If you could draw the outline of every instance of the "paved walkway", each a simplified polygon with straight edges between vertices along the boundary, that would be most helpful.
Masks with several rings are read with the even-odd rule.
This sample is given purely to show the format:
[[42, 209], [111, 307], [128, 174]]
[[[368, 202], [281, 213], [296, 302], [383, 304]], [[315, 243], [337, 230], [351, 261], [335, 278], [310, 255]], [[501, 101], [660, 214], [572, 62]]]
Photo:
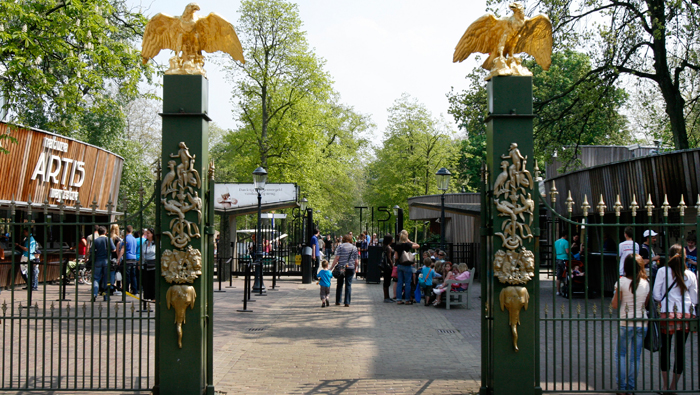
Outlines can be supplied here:
[[[241, 308], [242, 285], [225, 293], [215, 293], [216, 317], [214, 331], [215, 335], [214, 376], [215, 388], [222, 393], [270, 394], [275, 393], [363, 394], [382, 393], [409, 394], [468, 394], [478, 390], [480, 373], [479, 324], [477, 310], [460, 308], [448, 310], [418, 305], [409, 306], [383, 303], [381, 285], [367, 284], [362, 280], [354, 282], [351, 307], [337, 306], [321, 308], [318, 285], [282, 280], [278, 291], [269, 291], [267, 296], [254, 296], [255, 302], [248, 304], [253, 313], [239, 313], [234, 310]], [[472, 295], [475, 299], [472, 308], [477, 305], [478, 287], [476, 283]]]

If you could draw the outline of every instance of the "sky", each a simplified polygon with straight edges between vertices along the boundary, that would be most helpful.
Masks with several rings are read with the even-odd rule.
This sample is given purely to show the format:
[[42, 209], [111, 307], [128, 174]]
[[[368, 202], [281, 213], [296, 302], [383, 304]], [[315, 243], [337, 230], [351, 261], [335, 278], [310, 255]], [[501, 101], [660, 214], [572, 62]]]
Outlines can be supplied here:
[[[453, 86], [457, 92], [469, 87], [465, 77], [478, 63], [471, 57], [462, 63], [452, 63], [454, 48], [469, 24], [485, 13], [485, 0], [442, 0], [438, 1], [398, 0], [299, 0], [297, 2], [309, 43], [317, 55], [326, 60], [325, 69], [334, 81], [334, 89], [339, 92], [342, 103], [354, 107], [355, 111], [370, 116], [376, 127], [370, 140], [379, 142], [387, 124], [387, 110], [402, 93], [407, 93], [425, 105], [435, 118], [441, 115], [457, 130], [452, 117], [447, 113], [448, 103], [446, 95]], [[232, 112], [231, 93], [234, 86], [226, 80], [225, 75], [216, 65], [207, 62], [206, 66], [210, 87], [209, 113], [214, 122], [227, 130], [237, 127]], [[149, 17], [161, 12], [172, 15], [180, 15], [191, 0], [126, 0]], [[215, 12], [226, 18], [237, 28], [239, 1], [212, 0], [199, 2], [199, 16]], [[155, 60], [165, 65], [172, 51], [163, 51]]]

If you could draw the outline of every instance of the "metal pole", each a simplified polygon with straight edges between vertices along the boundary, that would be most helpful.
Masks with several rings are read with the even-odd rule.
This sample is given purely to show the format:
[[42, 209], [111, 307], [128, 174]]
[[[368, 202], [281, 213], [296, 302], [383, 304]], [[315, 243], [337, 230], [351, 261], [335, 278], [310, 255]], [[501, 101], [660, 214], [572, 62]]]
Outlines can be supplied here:
[[260, 191], [258, 191], [258, 209], [257, 220], [258, 220], [256, 232], [256, 248], [255, 259], [256, 265], [255, 272], [255, 276], [253, 288], [254, 291], [259, 291], [259, 296], [264, 296], [265, 287], [263, 281], [262, 253], [262, 248], [261, 211], [261, 207], [262, 195]]
[[237, 312], [252, 312], [252, 310], [248, 310], [247, 307], [247, 303], [250, 298], [249, 291], [250, 283], [249, 285], [250, 270], [250, 266], [248, 263], [246, 266], [244, 278], [244, 290], [243, 305], [243, 309], [238, 309]]
[[441, 250], [445, 252], [445, 191], [441, 196], [441, 238], [440, 236], [441, 242]]
[[229, 267], [229, 286], [225, 287], [227, 288], [236, 288], [236, 287], [232, 285], [232, 281], [233, 275], [232, 276], [233, 271], [233, 267], [234, 253], [235, 253], [234, 248], [234, 242], [230, 242], [231, 251], [231, 255], [228, 261]]
[[217, 268], [218, 286], [218, 290], [214, 291], [215, 292], [227, 292], [224, 290], [222, 290], [222, 285], [221, 287], [222, 281], [222, 277], [221, 258], [217, 256], [216, 260], [217, 264]]

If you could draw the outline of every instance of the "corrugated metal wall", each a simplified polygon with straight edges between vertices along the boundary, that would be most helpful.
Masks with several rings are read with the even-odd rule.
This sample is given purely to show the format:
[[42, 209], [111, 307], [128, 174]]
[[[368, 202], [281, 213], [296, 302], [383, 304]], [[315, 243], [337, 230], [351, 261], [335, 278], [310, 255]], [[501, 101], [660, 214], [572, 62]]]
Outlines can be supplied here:
[[[648, 147], [636, 145], [632, 146], [578, 146], [579, 154], [577, 157], [582, 163], [581, 169], [637, 158], [651, 154], [657, 147]], [[565, 164], [555, 157], [554, 162], [546, 166], [546, 178], [549, 179], [560, 175], [559, 169]]]

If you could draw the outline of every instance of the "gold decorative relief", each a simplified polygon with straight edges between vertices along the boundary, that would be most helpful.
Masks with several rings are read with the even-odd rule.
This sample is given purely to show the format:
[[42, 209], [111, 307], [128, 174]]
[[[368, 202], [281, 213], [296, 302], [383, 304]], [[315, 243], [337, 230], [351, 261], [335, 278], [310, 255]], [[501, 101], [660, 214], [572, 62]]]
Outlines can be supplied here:
[[168, 283], [177, 283], [175, 284], [191, 283], [202, 274], [202, 257], [201, 252], [196, 249], [189, 245], [185, 251], [179, 250], [164, 250], [161, 257], [161, 274]]
[[508, 308], [509, 316], [509, 325], [511, 328], [514, 348], [517, 353], [519, 351], [518, 344], [518, 334], [517, 327], [520, 323], [520, 311], [522, 307], [527, 311], [529, 300], [529, 293], [525, 287], [515, 286], [509, 286], [502, 290], [499, 296], [501, 311]]
[[182, 348], [182, 325], [186, 323], [186, 311], [187, 307], [194, 309], [196, 297], [196, 292], [194, 287], [189, 285], [171, 285], [166, 294], [167, 309], [170, 309], [172, 304], [175, 311], [175, 319], [176, 329], [178, 336], [178, 342], [179, 348]]
[[502, 283], [516, 284], [526, 284], [534, 275], [534, 254], [530, 251], [523, 247], [523, 240], [533, 240], [531, 227], [534, 220], [535, 206], [531, 191], [534, 185], [532, 175], [526, 168], [528, 157], [521, 154], [516, 143], [512, 143], [507, 154], [502, 155], [501, 167], [502, 171], [496, 178], [493, 188], [494, 202], [499, 217], [508, 217], [501, 225], [501, 232], [493, 233], [502, 239], [505, 250], [497, 251], [494, 262], [495, 274]]

